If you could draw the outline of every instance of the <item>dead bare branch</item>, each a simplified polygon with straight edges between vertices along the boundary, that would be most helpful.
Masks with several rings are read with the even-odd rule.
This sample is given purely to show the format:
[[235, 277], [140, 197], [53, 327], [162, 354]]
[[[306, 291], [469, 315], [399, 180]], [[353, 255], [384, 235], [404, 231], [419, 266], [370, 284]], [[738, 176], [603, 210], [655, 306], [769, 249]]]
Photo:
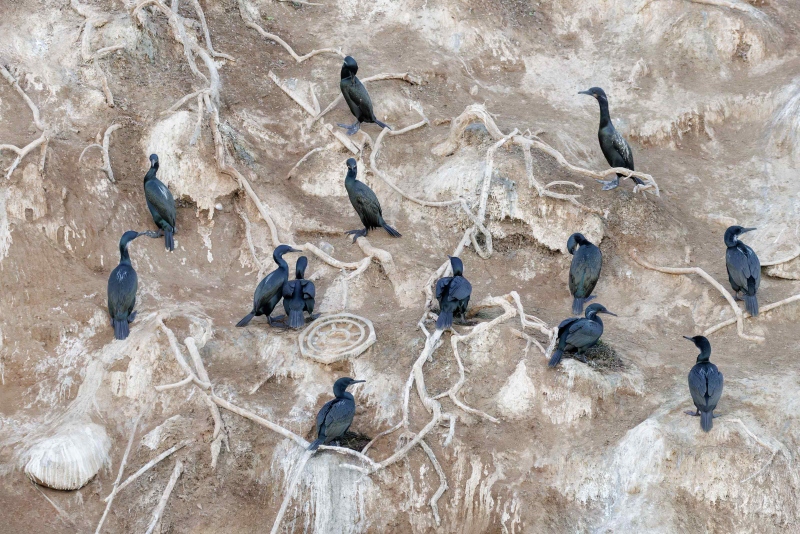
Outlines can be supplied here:
[[4, 66], [0, 63], [0, 74], [20, 95], [26, 103], [32, 112], [34, 124], [39, 130], [45, 131], [45, 126], [40, 117], [39, 109], [22, 89], [19, 85], [17, 81]]
[[160, 521], [168, 500], [172, 492], [177, 481], [183, 470], [183, 465], [180, 460], [176, 460], [175, 466], [167, 485], [161, 497], [157, 506], [154, 511], [152, 519], [147, 529], [145, 534], [152, 534], [156, 527]]
[[116, 492], [111, 494], [103, 500], [107, 502], [114, 497], [111, 496], [121, 491], [150, 469], [180, 449], [194, 442], [193, 440], [185, 440], [168, 449], [146, 464], [117, 487]]

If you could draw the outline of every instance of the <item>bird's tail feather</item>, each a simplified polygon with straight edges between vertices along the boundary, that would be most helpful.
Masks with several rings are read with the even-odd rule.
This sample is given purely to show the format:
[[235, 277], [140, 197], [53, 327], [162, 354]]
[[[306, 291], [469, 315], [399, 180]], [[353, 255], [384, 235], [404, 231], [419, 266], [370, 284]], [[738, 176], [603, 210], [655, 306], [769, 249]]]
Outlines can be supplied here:
[[386, 128], [390, 130], [392, 130], [392, 128], [386, 124], [382, 122], [377, 119], [374, 119], [376, 124], [380, 127], [382, 128]]
[[713, 425], [713, 412], [709, 411], [701, 411], [701, 427], [704, 432], [708, 432], [712, 429]]
[[246, 327], [255, 315], [253, 312], [251, 312], [237, 323], [235, 327]]
[[302, 310], [290, 310], [288, 319], [288, 323], [290, 328], [299, 328], [303, 326], [305, 322], [304, 316]]
[[121, 319], [123, 320], [116, 319], [112, 319], [113, 322], [115, 337], [118, 340], [123, 340], [127, 338], [129, 334], [129, 324], [127, 319]]
[[320, 439], [319, 437], [318, 439], [314, 440], [309, 446], [307, 450], [312, 451], [317, 450], [318, 446], [324, 443], [324, 438]]
[[169, 230], [164, 231], [165, 237], [165, 248], [170, 251], [173, 251], [175, 247], [174, 242], [173, 231]]
[[577, 297], [573, 297], [572, 312], [575, 315], [581, 315], [583, 312], [584, 303], [586, 299]]
[[563, 350], [559, 348], [557, 348], [553, 353], [553, 354], [548, 364], [549, 367], [554, 367], [558, 365], [562, 358], [563, 354]]
[[757, 295], [747, 295], [747, 293], [744, 297], [746, 310], [753, 317], [757, 316], [759, 311], [758, 306]]
[[403, 236], [398, 231], [383, 221], [382, 226], [387, 232], [391, 236], [397, 238]]
[[448, 311], [440, 311], [436, 324], [436, 328], [439, 330], [444, 330], [451, 327], [453, 322], [453, 313]]

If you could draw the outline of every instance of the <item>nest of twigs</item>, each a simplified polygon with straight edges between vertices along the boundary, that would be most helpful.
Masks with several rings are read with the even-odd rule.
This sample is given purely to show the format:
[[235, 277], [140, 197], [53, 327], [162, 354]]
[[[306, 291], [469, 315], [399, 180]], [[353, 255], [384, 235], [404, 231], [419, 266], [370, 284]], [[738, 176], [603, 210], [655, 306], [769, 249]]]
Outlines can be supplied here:
[[619, 371], [624, 370], [625, 366], [617, 351], [610, 345], [600, 340], [594, 346], [587, 350], [584, 354], [587, 360], [587, 364], [601, 371]]

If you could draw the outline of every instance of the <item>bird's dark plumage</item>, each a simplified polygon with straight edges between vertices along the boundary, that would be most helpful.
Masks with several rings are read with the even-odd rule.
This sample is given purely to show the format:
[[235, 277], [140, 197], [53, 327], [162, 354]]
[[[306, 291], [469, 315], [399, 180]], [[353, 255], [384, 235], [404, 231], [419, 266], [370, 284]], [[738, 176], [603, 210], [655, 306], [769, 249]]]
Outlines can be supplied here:
[[352, 135], [358, 131], [362, 122], [370, 123], [374, 123], [383, 128], [391, 129], [388, 125], [384, 124], [375, 117], [371, 100], [369, 95], [366, 89], [362, 83], [357, 77], [358, 66], [356, 61], [352, 56], [347, 56], [344, 60], [341, 71], [340, 89], [345, 100], [356, 121], [353, 125], [337, 124], [347, 130], [348, 135]]
[[561, 360], [564, 352], [576, 349], [579, 355], [597, 343], [603, 332], [603, 323], [597, 314], [604, 313], [611, 315], [616, 315], [610, 312], [600, 304], [596, 303], [588, 306], [585, 312], [585, 318], [570, 318], [563, 321], [558, 328], [558, 338], [557, 345], [549, 362], [549, 367], [555, 367]]
[[364, 229], [347, 231], [346, 234], [352, 234], [354, 244], [358, 237], [366, 236], [370, 230], [382, 227], [393, 237], [402, 237], [400, 233], [384, 221], [380, 204], [376, 195], [367, 185], [356, 179], [357, 173], [357, 161], [353, 158], [349, 158], [346, 163], [348, 170], [345, 180], [345, 186], [351, 203], [364, 226]]
[[288, 279], [288, 265], [282, 256], [286, 253], [291, 252], [301, 252], [288, 245], [280, 245], [273, 251], [273, 260], [279, 267], [270, 273], [261, 280], [256, 289], [254, 295], [253, 308], [250, 313], [237, 323], [236, 327], [244, 327], [250, 322], [253, 317], [263, 315], [267, 316], [269, 324], [272, 325], [271, 313], [282, 298], [282, 291], [284, 284]]
[[[634, 170], [634, 161], [630, 146], [620, 133], [616, 131], [610, 118], [608, 102], [605, 92], [600, 87], [593, 87], [588, 90], [579, 92], [579, 94], [586, 94], [592, 96], [598, 101], [600, 108], [600, 122], [598, 136], [601, 149], [611, 168], [623, 168]], [[625, 175], [617, 174], [616, 179], [609, 181], [597, 180], [603, 184], [603, 190], [609, 190], [615, 188], [619, 185], [619, 179]], [[641, 185], [645, 183], [637, 177], [632, 177], [635, 183]]]
[[167, 250], [174, 251], [174, 239], [173, 235], [176, 231], [176, 208], [173, 196], [165, 184], [160, 181], [156, 176], [157, 171], [159, 168], [159, 160], [156, 154], [150, 155], [151, 166], [144, 178], [144, 187], [146, 203], [154, 221], [164, 234], [165, 240], [165, 246]]
[[726, 258], [726, 265], [731, 287], [737, 294], [742, 292], [747, 312], [752, 316], [758, 316], [758, 306], [757, 293], [760, 283], [761, 275], [760, 271], [761, 265], [756, 253], [748, 246], [739, 240], [739, 235], [757, 229], [755, 228], [744, 228], [740, 226], [730, 226], [725, 233], [724, 240], [727, 247]]
[[689, 373], [688, 380], [690, 392], [697, 411], [693, 414], [690, 410], [687, 414], [701, 417], [701, 428], [706, 432], [710, 431], [713, 426], [714, 411], [720, 399], [723, 388], [723, 376], [716, 366], [709, 361], [711, 349], [708, 339], [702, 336], [689, 337], [683, 336], [687, 339], [694, 342], [696, 346], [701, 352], [698, 356], [695, 364]]
[[352, 423], [356, 408], [353, 395], [346, 391], [347, 387], [353, 384], [365, 382], [364, 380], [356, 380], [344, 376], [336, 381], [333, 388], [335, 398], [325, 404], [317, 415], [316, 424], [317, 439], [309, 445], [308, 450], [314, 451], [322, 444], [327, 444], [343, 436]]
[[463, 277], [463, 263], [458, 257], [450, 257], [453, 273], [453, 277], [444, 277], [439, 280], [436, 285], [436, 297], [439, 303], [440, 310], [436, 325], [436, 329], [443, 330], [452, 327], [454, 315], [460, 315], [464, 320], [471, 294], [472, 288], [471, 284]]
[[127, 248], [130, 242], [140, 235], [137, 231], [126, 231], [119, 242], [120, 261], [117, 267], [112, 271], [108, 281], [107, 292], [109, 313], [116, 339], [122, 340], [127, 338], [129, 334], [129, 323], [133, 321], [136, 314], [134, 310], [138, 285], [138, 277], [132, 265]]
[[570, 235], [567, 246], [569, 253], [573, 255], [569, 275], [569, 290], [573, 297], [572, 313], [576, 315], [583, 313], [584, 303], [592, 298], [591, 294], [595, 287], [601, 273], [602, 261], [602, 255], [600, 249], [589, 241], [580, 233]]
[[289, 327], [296, 329], [302, 327], [305, 323], [304, 312], [308, 312], [312, 316], [315, 303], [315, 287], [312, 281], [303, 279], [308, 260], [305, 256], [301, 256], [298, 260], [296, 266], [296, 280], [284, 282], [282, 292], [284, 308], [286, 313]]

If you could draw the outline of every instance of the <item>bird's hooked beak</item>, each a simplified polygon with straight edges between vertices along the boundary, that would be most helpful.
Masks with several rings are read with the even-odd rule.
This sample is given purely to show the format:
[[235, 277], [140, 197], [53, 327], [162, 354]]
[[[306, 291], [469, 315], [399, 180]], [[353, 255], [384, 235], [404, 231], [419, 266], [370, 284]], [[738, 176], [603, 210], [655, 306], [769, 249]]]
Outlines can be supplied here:
[[599, 312], [599, 313], [603, 313], [617, 317], [617, 314], [614, 313], [607, 310], [604, 310]]
[[758, 229], [754, 227], [752, 228], [745, 228], [739, 233], [741, 234], [749, 232], [756, 230]]
[[303, 252], [303, 251], [298, 249], [292, 248], [291, 248], [287, 251], [290, 252], [297, 252], [295, 253]]
[[691, 337], [686, 336], [682, 336], [684, 339], [694, 342], [694, 339]]
[[581, 91], [577, 94], [585, 94], [593, 97], [596, 99], [598, 98], [597, 95], [594, 94], [587, 90], [588, 91]]
[[365, 380], [355, 380], [350, 384], [353, 385], [359, 383], [364, 383], [367, 381]]

